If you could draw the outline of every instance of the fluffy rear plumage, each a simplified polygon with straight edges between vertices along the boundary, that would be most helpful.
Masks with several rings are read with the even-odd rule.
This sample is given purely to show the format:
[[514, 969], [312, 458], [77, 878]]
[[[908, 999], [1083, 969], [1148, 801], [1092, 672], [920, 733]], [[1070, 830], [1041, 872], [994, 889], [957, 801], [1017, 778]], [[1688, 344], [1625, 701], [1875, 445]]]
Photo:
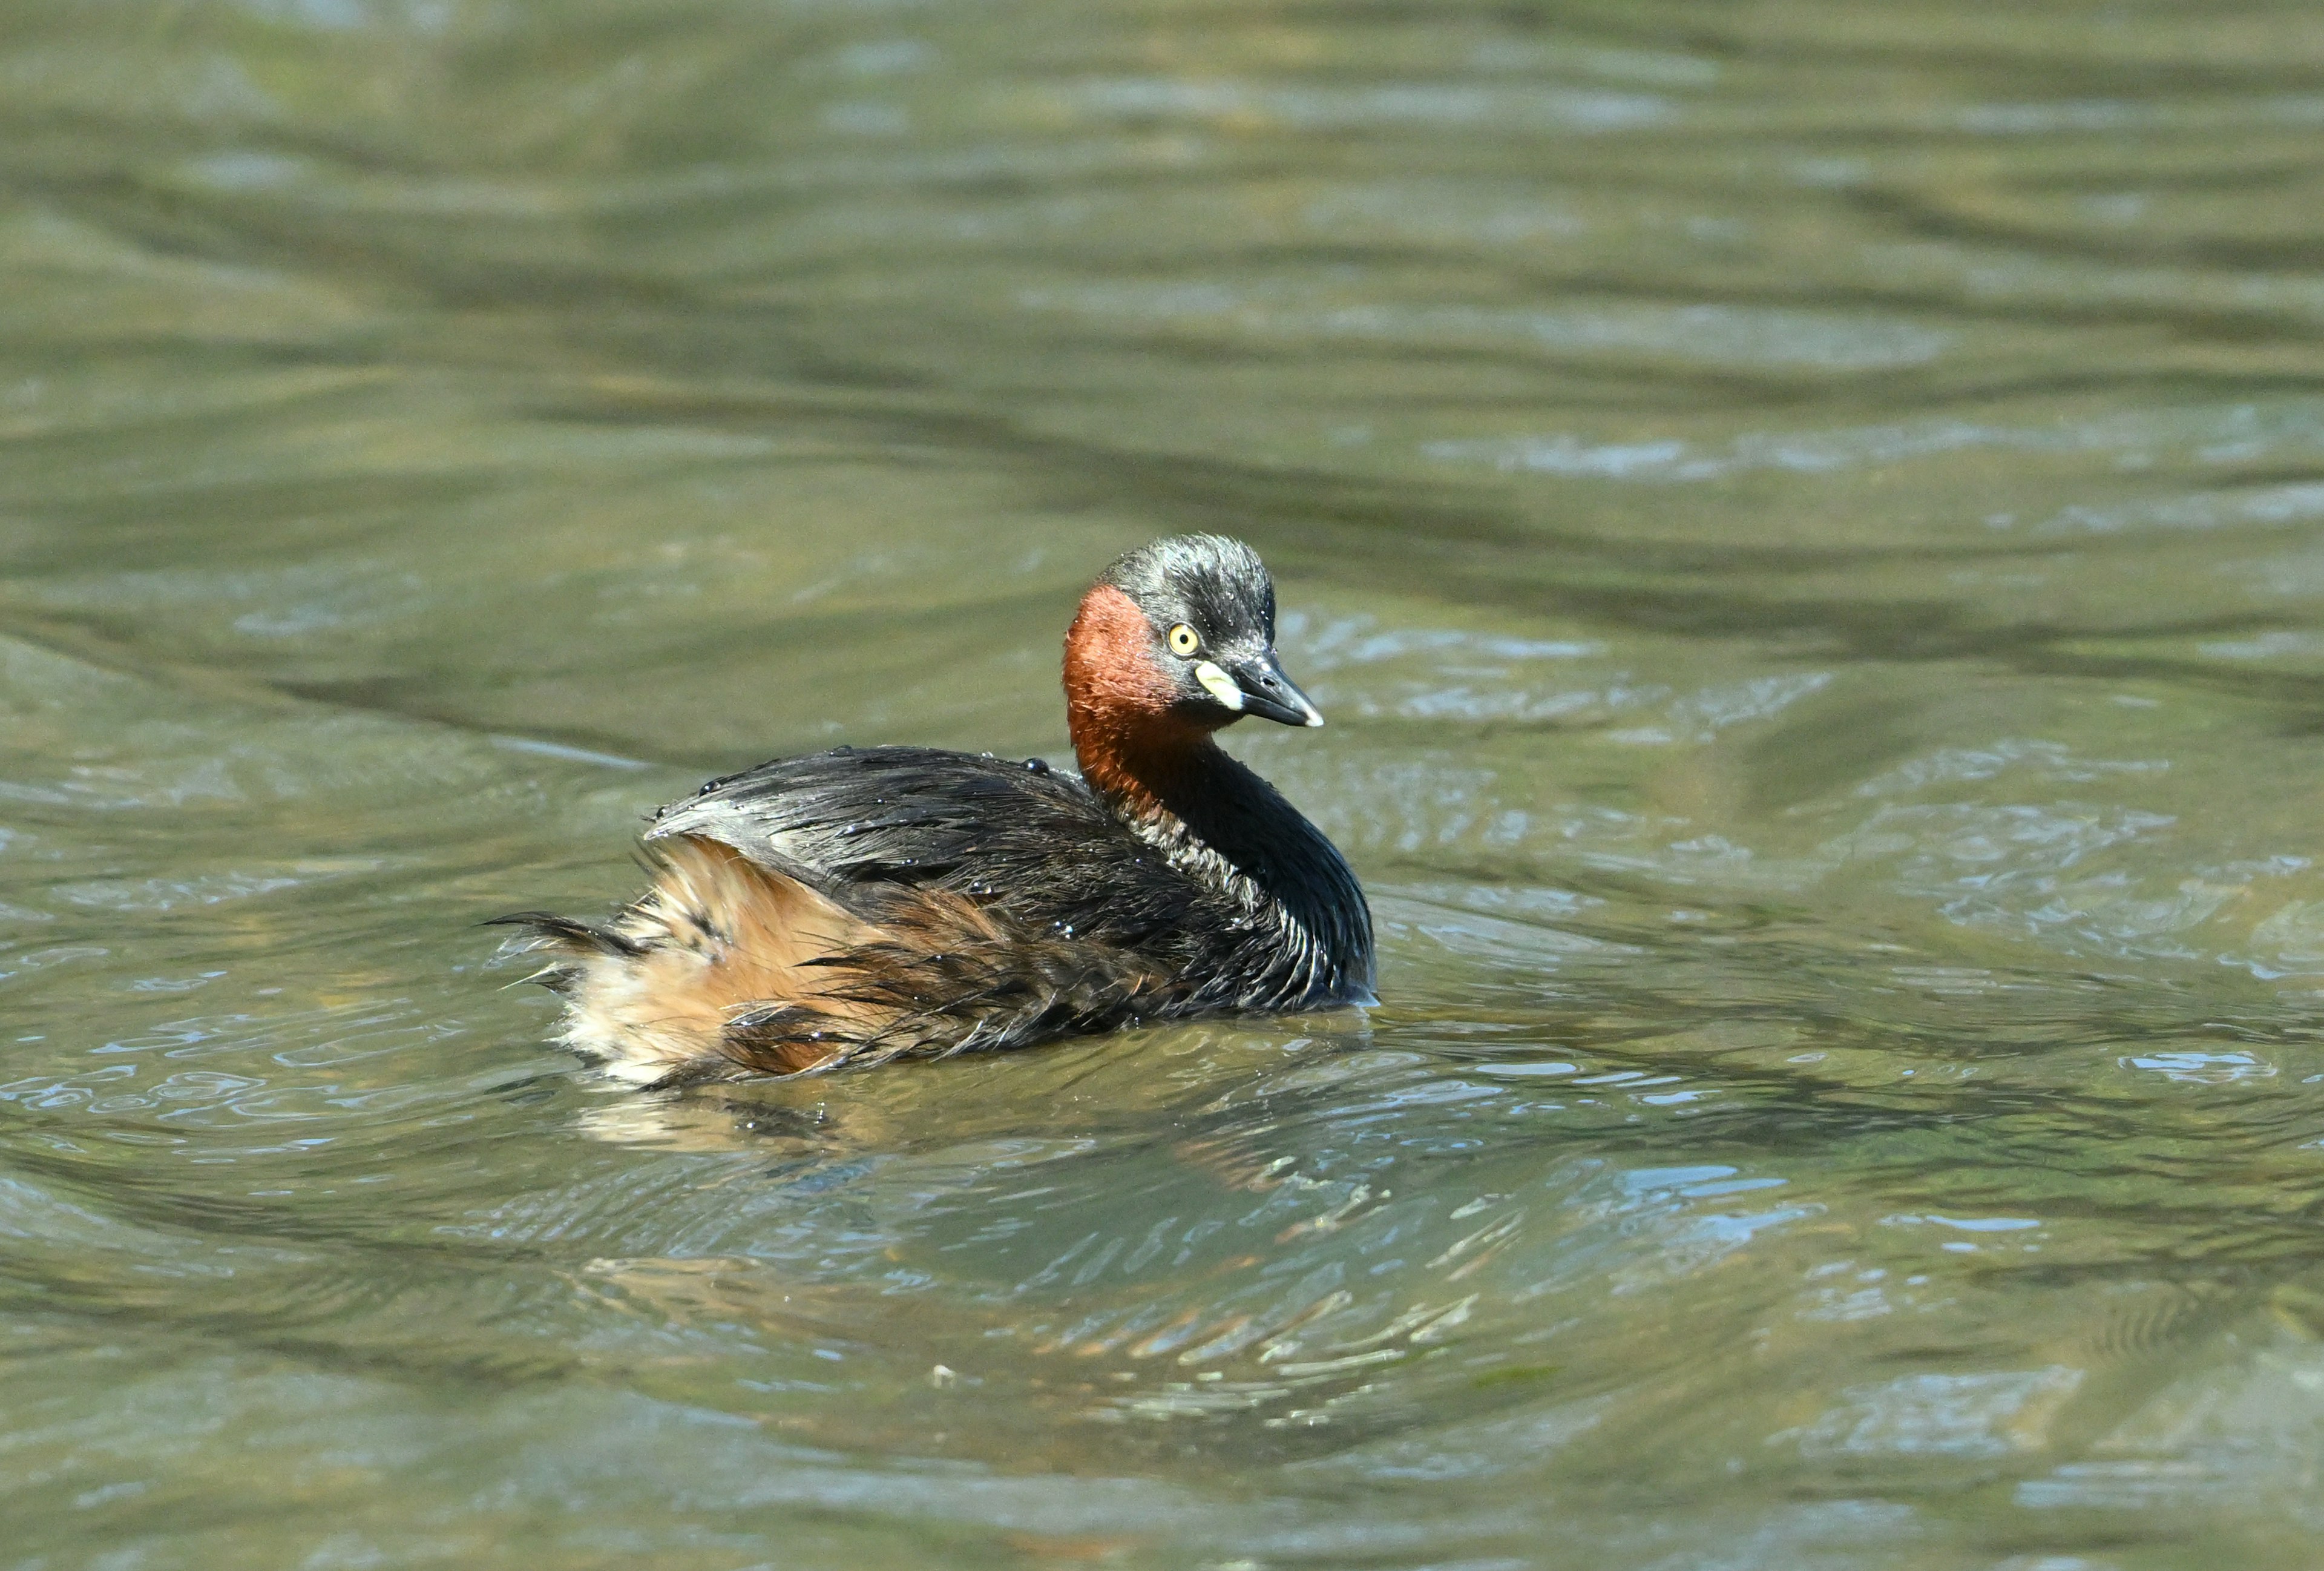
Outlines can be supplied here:
[[528, 930], [530, 949], [550, 957], [538, 977], [567, 999], [562, 1041], [622, 1079], [660, 1086], [750, 1075], [791, 1075], [853, 1064], [1015, 1046], [1050, 1036], [1107, 1029], [1173, 1009], [1187, 989], [1148, 958], [1046, 932], [1028, 933], [970, 896], [893, 884], [858, 901], [872, 914], [851, 913], [797, 879], [759, 864], [717, 841], [685, 836], [649, 844], [652, 884], [642, 897], [603, 926], [536, 911], [496, 919]]
[[[815, 992], [814, 962], [874, 940], [874, 935], [816, 892], [713, 841], [688, 838], [650, 847], [652, 883], [645, 894], [602, 927], [533, 911], [497, 919], [530, 931], [532, 949], [550, 957], [538, 977], [567, 1000], [561, 1040], [621, 1077], [641, 1083], [704, 1077], [717, 1065], [728, 1027], [739, 1012], [779, 1002], [804, 1001]], [[773, 1072], [787, 1073], [814, 1066], [804, 1053]]]

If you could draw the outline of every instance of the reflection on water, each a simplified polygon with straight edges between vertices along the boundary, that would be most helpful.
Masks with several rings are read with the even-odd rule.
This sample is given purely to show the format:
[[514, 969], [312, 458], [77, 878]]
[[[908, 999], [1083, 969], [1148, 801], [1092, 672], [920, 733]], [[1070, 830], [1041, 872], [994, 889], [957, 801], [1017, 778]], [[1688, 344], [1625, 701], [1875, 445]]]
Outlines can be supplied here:
[[[2323, 1518], [2324, 876], [2313, 809], [2323, 722], [2323, 38], [2302, 6], [1573, 5], [749, 4], [497, 5], [476, 0], [30, 1], [0, 18], [0, 1474], [15, 1565], [1512, 1566], [2306, 1567]], [[1283, 582], [1286, 655], [1333, 720], [1322, 734], [1233, 739], [1351, 852], [1382, 918], [1384, 1005], [672, 1100], [608, 1091], [540, 1046], [548, 1015], [471, 923], [517, 905], [585, 910], [623, 891], [637, 814], [716, 771], [849, 739], [1063, 754], [1056, 642], [1078, 587], [1123, 545], [1190, 526], [1250, 537]]]

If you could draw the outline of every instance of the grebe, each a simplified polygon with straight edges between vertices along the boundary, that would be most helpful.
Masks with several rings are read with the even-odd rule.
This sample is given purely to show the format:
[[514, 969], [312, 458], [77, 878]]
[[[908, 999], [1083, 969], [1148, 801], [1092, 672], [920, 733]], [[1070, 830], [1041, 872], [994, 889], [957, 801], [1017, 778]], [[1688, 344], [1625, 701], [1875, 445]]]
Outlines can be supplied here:
[[562, 1041], [622, 1079], [661, 1086], [1026, 1045], [1056, 1037], [1230, 1011], [1286, 1012], [1374, 1001], [1372, 923], [1359, 883], [1332, 843], [1266, 781], [1218, 748], [1213, 735], [1245, 716], [1314, 727], [1323, 716], [1279, 667], [1272, 579], [1250, 546], [1213, 534], [1156, 541], [1115, 560], [1084, 596], [1065, 642], [1064, 686], [1079, 780], [1046, 765], [911, 746], [838, 749], [725, 776], [655, 813], [643, 840], [654, 881], [645, 894], [602, 926], [535, 911], [509, 915], [552, 960], [537, 977], [565, 997]]

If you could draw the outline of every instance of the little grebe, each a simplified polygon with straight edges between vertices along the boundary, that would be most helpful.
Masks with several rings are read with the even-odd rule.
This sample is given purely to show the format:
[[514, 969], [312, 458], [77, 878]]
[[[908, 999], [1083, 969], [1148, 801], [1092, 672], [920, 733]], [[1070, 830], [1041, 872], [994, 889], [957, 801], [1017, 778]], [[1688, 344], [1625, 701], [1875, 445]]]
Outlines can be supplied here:
[[1066, 639], [1063, 681], [1080, 780], [1046, 766], [919, 747], [842, 748], [722, 778], [656, 813], [644, 839], [654, 878], [649, 892], [603, 926], [532, 911], [498, 919], [527, 928], [553, 961], [538, 977], [567, 999], [562, 1040], [622, 1078], [655, 1085], [823, 1070], [844, 1064], [1019, 1046], [1050, 1038], [1227, 1011], [1282, 1012], [1371, 1001], [1374, 940], [1359, 883], [1332, 844], [1266, 781], [1217, 748], [1213, 734], [1247, 716], [1314, 727], [1323, 716], [1282, 671], [1274, 649], [1275, 590], [1256, 552], [1227, 537], [1195, 535], [1159, 540], [1117, 559], [1084, 596]]

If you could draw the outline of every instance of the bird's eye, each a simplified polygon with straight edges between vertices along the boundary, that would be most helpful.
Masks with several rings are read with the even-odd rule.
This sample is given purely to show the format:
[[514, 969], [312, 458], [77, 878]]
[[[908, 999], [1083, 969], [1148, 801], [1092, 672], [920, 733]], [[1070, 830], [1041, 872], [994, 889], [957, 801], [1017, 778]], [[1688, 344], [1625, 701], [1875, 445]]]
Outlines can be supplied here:
[[1184, 657], [1194, 654], [1200, 646], [1200, 640], [1190, 625], [1182, 623], [1174, 625], [1169, 629], [1167, 636], [1168, 647], [1174, 654]]

